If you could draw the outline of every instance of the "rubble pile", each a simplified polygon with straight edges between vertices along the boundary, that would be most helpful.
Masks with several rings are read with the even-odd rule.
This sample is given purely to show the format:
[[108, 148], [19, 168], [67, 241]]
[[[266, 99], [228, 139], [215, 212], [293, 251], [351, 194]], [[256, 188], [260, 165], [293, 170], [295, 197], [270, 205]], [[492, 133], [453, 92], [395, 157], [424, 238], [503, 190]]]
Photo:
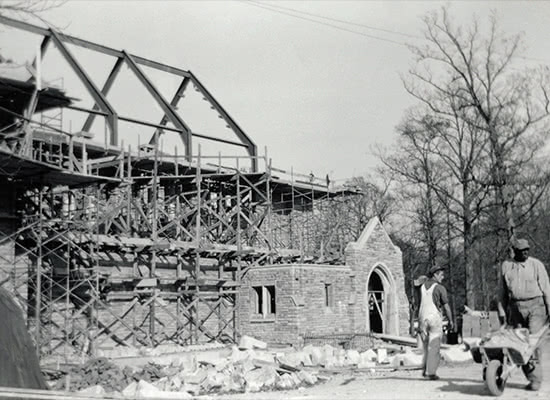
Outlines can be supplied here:
[[208, 393], [229, 393], [252, 392], [281, 389], [290, 389], [302, 386], [309, 386], [318, 382], [317, 374], [277, 363], [275, 357], [249, 350], [242, 351], [235, 347], [229, 357], [213, 361], [188, 363], [184, 365], [170, 365], [167, 369], [173, 372], [153, 383], [160, 391], [184, 391], [192, 395], [196, 395]]
[[159, 366], [153, 363], [149, 363], [136, 371], [130, 367], [120, 368], [105, 358], [96, 358], [91, 360], [80, 366], [74, 367], [65, 372], [64, 379], [59, 379], [55, 384], [53, 388], [59, 390], [65, 389], [67, 385], [73, 390], [80, 390], [99, 385], [107, 392], [113, 392], [122, 390], [131, 383], [139, 380], [154, 381], [164, 377]]
[[[385, 348], [371, 349], [362, 352], [337, 348], [328, 345], [318, 346], [308, 345], [299, 350], [291, 348], [275, 350], [270, 350], [264, 342], [245, 336], [238, 345], [213, 354], [199, 352], [195, 354], [175, 355], [171, 358], [156, 357], [156, 363], [149, 363], [138, 368], [125, 367], [121, 368], [104, 358], [94, 359], [77, 368], [73, 368], [67, 372], [71, 390], [79, 390], [84, 393], [98, 395], [110, 393], [128, 398], [188, 398], [202, 394], [255, 392], [274, 390], [286, 390], [315, 385], [320, 381], [328, 379], [327, 375], [331, 370], [344, 368], [376, 370], [376, 368], [417, 367], [422, 364], [422, 355], [412, 350], [398, 350]], [[65, 389], [68, 380], [61, 378], [53, 388]], [[448, 350], [448, 358], [458, 358], [453, 352]]]
[[107, 393], [119, 394], [127, 398], [158, 397], [165, 398], [184, 398], [209, 393], [230, 393], [253, 392], [269, 390], [282, 390], [314, 385], [320, 380], [316, 371], [306, 371], [299, 368], [307, 358], [302, 355], [296, 358], [293, 352], [275, 354], [266, 350], [257, 350], [258, 346], [254, 343], [254, 349], [240, 349], [236, 346], [232, 348], [229, 357], [209, 357], [200, 361], [195, 357], [176, 358], [168, 365], [161, 365], [150, 363], [138, 368], [125, 367], [121, 368], [105, 358], [98, 358], [90, 360], [83, 365], [66, 370], [64, 375], [59, 377], [53, 388], [59, 390], [67, 389], [67, 384], [71, 391], [79, 391], [86, 394], [103, 395]]

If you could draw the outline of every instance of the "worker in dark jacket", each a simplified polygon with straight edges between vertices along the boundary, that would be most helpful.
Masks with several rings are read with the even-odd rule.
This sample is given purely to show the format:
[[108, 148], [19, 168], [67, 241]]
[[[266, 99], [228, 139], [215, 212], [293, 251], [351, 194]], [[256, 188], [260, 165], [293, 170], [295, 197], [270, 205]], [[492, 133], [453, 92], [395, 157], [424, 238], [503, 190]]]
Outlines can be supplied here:
[[[524, 239], [518, 239], [513, 242], [512, 247], [514, 255], [512, 260], [505, 261], [499, 274], [500, 282], [499, 302], [498, 306], [499, 318], [503, 326], [509, 325], [513, 328], [523, 327], [529, 329], [530, 334], [538, 334], [547, 323], [550, 312], [550, 286], [548, 274], [543, 264], [538, 259], [527, 256], [530, 248], [528, 241]], [[541, 351], [539, 346], [530, 361], [522, 367], [524, 374], [530, 382], [525, 389], [539, 391], [542, 382]]]
[[453, 330], [451, 311], [449, 305], [447, 292], [446, 288], [441, 284], [444, 277], [444, 267], [435, 265], [429, 270], [429, 279], [420, 286], [421, 296], [419, 314], [419, 319], [420, 331], [423, 343], [423, 376], [431, 380], [435, 380], [439, 379], [437, 372], [440, 360], [440, 349], [443, 332], [443, 312], [447, 316], [449, 325], [449, 331]]

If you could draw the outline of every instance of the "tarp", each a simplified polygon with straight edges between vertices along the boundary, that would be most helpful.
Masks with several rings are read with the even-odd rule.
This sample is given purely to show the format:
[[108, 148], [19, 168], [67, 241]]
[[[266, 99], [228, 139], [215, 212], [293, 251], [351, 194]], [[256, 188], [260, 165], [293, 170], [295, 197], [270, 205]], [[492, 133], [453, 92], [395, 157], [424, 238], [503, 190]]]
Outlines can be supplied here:
[[12, 295], [4, 289], [0, 288], [0, 386], [19, 388], [40, 389], [46, 389], [48, 388], [41, 371], [35, 347], [27, 330], [22, 311], [12, 298]]

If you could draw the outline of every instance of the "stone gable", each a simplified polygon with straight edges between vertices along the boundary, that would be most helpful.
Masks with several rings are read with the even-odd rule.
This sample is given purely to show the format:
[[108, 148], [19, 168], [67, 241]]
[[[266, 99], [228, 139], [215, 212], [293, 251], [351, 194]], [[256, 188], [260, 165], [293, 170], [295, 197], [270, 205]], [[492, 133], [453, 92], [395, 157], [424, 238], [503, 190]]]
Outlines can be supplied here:
[[[408, 330], [408, 302], [405, 292], [404, 277], [401, 251], [393, 243], [379, 220], [375, 217], [367, 225], [357, 242], [350, 242], [346, 248], [346, 265], [342, 266], [311, 264], [295, 264], [252, 267], [243, 278], [239, 296], [239, 332], [273, 343], [300, 344], [304, 335], [326, 335], [348, 333], [364, 333], [370, 330], [369, 280], [374, 274], [384, 285], [384, 300], [380, 303], [384, 311], [383, 332], [391, 334], [406, 334]], [[274, 286], [276, 309], [274, 314], [258, 315], [257, 294], [261, 288]]]

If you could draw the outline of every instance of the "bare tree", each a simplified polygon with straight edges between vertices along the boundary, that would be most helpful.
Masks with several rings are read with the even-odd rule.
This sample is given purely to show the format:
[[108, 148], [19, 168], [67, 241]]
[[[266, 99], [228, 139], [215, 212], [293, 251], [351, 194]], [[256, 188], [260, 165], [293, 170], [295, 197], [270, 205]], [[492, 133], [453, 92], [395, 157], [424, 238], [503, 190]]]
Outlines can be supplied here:
[[354, 221], [355, 226], [352, 230], [360, 234], [366, 224], [372, 217], [377, 216], [382, 223], [385, 221], [388, 216], [392, 213], [395, 202], [389, 191], [391, 181], [387, 179], [376, 179], [371, 176], [364, 176], [362, 177], [354, 177], [347, 182], [345, 186], [350, 186], [360, 190], [362, 196], [355, 196], [350, 198], [349, 205], [350, 211], [353, 216], [352, 220]]
[[425, 116], [413, 121], [431, 140], [429, 151], [442, 176], [439, 181], [425, 181], [442, 203], [461, 223], [463, 246], [463, 258], [467, 279], [467, 304], [476, 305], [474, 292], [476, 277], [470, 254], [472, 242], [476, 239], [472, 227], [490, 209], [495, 217], [493, 231], [505, 233], [506, 240], [512, 239], [516, 225], [512, 208], [513, 202], [521, 200], [523, 209], [527, 211], [534, 206], [548, 185], [548, 174], [543, 171], [534, 180], [541, 184], [526, 192], [522, 189], [528, 184], [521, 172], [533, 161], [541, 147], [548, 129], [549, 99], [547, 91], [548, 75], [547, 70], [517, 72], [513, 65], [521, 50], [521, 36], [507, 36], [499, 31], [496, 16], [491, 16], [486, 34], [482, 32], [476, 19], [469, 28], [453, 26], [447, 8], [424, 17], [426, 44], [411, 47], [416, 62], [404, 80], [405, 89], [422, 104]]
[[10, 15], [22, 17], [38, 17], [43, 12], [58, 6], [66, 2], [63, 0], [41, 0], [43, 1], [35, 0], [0, 0], [0, 15]]
[[321, 214], [317, 227], [324, 239], [322, 244], [323, 250], [329, 253], [342, 255], [346, 244], [350, 241], [356, 240], [360, 235], [370, 219], [376, 216], [383, 223], [394, 212], [395, 200], [389, 190], [389, 182], [382, 179], [376, 179], [370, 175], [363, 177], [355, 177], [346, 182], [345, 186], [358, 191], [358, 193], [333, 199], [329, 207]]
[[[50, 25], [41, 15], [46, 11], [58, 7], [64, 4], [68, 0], [0, 0], [0, 16], [13, 17], [21, 19], [25, 19], [32, 18], [37, 19], [49, 26]], [[0, 64], [10, 64], [14, 61], [2, 54], [0, 48]]]
[[440, 223], [438, 216], [441, 207], [434, 187], [438, 186], [442, 176], [435, 164], [434, 151], [434, 131], [425, 129], [424, 124], [428, 122], [420, 116], [416, 116], [412, 111], [398, 128], [399, 138], [399, 148], [394, 154], [385, 154], [379, 150], [379, 156], [386, 169], [393, 175], [400, 186], [398, 190], [402, 204], [408, 204], [411, 208], [409, 216], [419, 226], [423, 236], [428, 259], [430, 265], [435, 265], [438, 251], [438, 239], [440, 235]]
[[[512, 237], [514, 225], [511, 210], [513, 195], [508, 188], [512, 169], [524, 164], [532, 158], [540, 147], [544, 132], [548, 130], [549, 100], [547, 89], [548, 79], [547, 68], [534, 71], [516, 72], [513, 63], [521, 53], [522, 43], [520, 35], [510, 36], [500, 32], [495, 14], [490, 18], [486, 35], [481, 32], [477, 20], [467, 30], [453, 25], [447, 9], [443, 8], [440, 12], [434, 12], [424, 18], [426, 45], [411, 48], [416, 57], [417, 64], [410, 72], [411, 79], [405, 79], [405, 89], [437, 114], [452, 118], [454, 111], [458, 111], [461, 120], [486, 134], [489, 141], [491, 177], [490, 184], [494, 187], [497, 200], [507, 221], [508, 236]], [[448, 98], [454, 98], [455, 110], [449, 110]], [[522, 150], [519, 158], [518, 146]]]
[[[431, 168], [436, 168], [439, 178], [426, 181], [447, 216], [445, 223], [447, 232], [447, 252], [449, 260], [452, 252], [451, 237], [458, 233], [462, 243], [462, 264], [464, 268], [467, 284], [467, 298], [470, 305], [474, 304], [474, 279], [475, 274], [473, 262], [470, 255], [472, 246], [476, 238], [473, 228], [474, 224], [479, 221], [484, 210], [491, 206], [490, 189], [488, 185], [479, 182], [486, 173], [483, 169], [486, 164], [486, 151], [487, 141], [484, 135], [477, 129], [465, 123], [458, 116], [452, 97], [448, 97], [450, 115], [443, 116], [433, 113], [428, 109], [418, 110], [417, 115], [409, 114], [407, 124], [415, 127], [417, 136], [422, 136], [429, 141], [429, 154], [424, 156], [432, 159]], [[449, 278], [453, 280], [450, 273]]]

